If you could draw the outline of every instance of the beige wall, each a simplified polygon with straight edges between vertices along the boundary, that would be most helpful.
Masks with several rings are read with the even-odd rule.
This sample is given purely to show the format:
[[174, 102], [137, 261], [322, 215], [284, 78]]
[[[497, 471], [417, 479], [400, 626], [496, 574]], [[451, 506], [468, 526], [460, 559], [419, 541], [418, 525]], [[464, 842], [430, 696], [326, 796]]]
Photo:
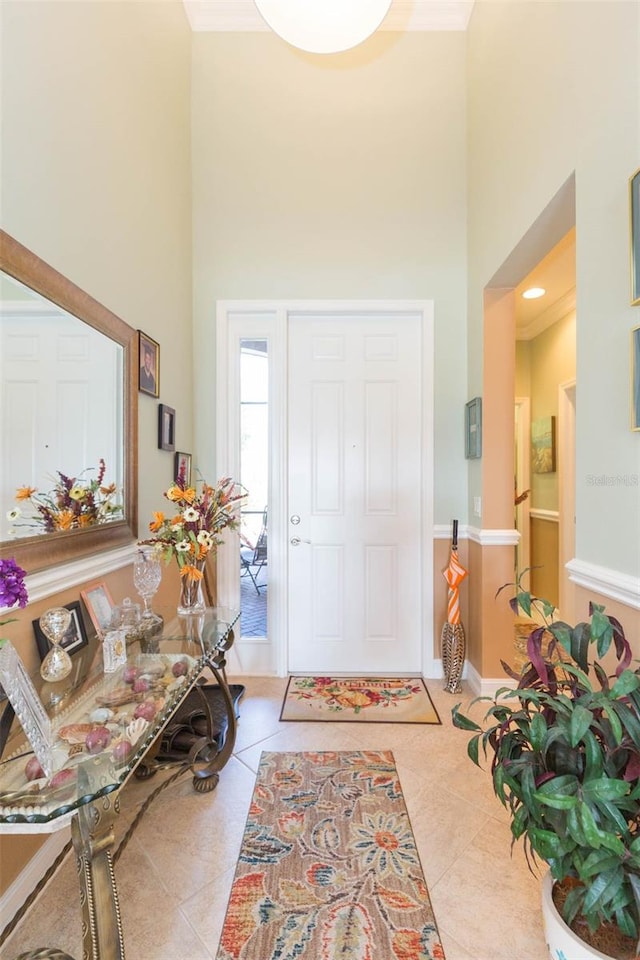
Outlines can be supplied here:
[[[178, 449], [192, 450], [190, 110], [190, 32], [182, 4], [177, 0], [137, 3], [18, 2], [6, 0], [1, 5], [2, 154], [1, 185], [2, 228], [136, 328], [140, 328], [161, 344], [160, 400], [175, 408]], [[141, 530], [161, 503], [161, 493], [173, 476], [173, 455], [157, 450], [157, 401], [140, 394], [139, 412], [140, 511]]]
[[[435, 300], [435, 394], [436, 522], [447, 523], [464, 508], [466, 486], [462, 423], [466, 391], [465, 381], [466, 191], [465, 36], [461, 33], [427, 34], [379, 34], [360, 48], [342, 55], [319, 58], [299, 53], [270, 34], [195, 34], [193, 64], [194, 256], [195, 332], [201, 351], [195, 362], [199, 410], [213, 410], [215, 385], [212, 375], [215, 299], [253, 298], [423, 298]], [[197, 446], [212, 463], [214, 436], [210, 415], [199, 417]]]
[[[161, 400], [177, 409], [177, 439], [181, 449], [192, 449], [190, 129], [189, 79], [191, 34], [180, 2], [111, 3], [37, 2], [24, 3], [5, 0], [1, 5], [2, 166], [0, 175], [2, 228], [136, 328], [142, 329], [161, 344]], [[173, 454], [157, 451], [157, 401], [141, 395], [139, 407], [140, 520], [142, 531], [173, 475]], [[13, 640], [28, 666], [36, 666], [31, 620], [53, 603], [78, 599], [80, 586], [17, 612], [18, 622], [1, 630]], [[39, 838], [4, 837], [0, 844], [0, 894], [5, 890], [33, 854]], [[115, 599], [133, 593], [129, 569], [105, 577]]]
[[[482, 394], [483, 339], [482, 292], [553, 197], [575, 170], [577, 266], [577, 499], [576, 534], [578, 559], [635, 577], [640, 576], [640, 500], [637, 486], [590, 486], [590, 474], [638, 475], [640, 458], [637, 439], [628, 426], [628, 336], [637, 314], [629, 304], [628, 178], [637, 167], [640, 141], [640, 5], [633, 3], [585, 2], [496, 2], [475, 4], [468, 35], [468, 190], [469, 270], [468, 315], [469, 395]], [[482, 471], [493, 470], [486, 460], [470, 469], [470, 496], [481, 493]], [[528, 262], [515, 283], [534, 265]], [[538, 260], [549, 248], [538, 250]]]

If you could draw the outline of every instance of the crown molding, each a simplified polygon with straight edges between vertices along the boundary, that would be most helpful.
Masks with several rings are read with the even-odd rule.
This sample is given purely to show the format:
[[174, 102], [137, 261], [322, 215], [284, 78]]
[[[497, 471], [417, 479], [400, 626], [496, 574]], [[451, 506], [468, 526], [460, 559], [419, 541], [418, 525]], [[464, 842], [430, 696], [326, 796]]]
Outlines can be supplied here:
[[574, 287], [525, 325], [519, 325], [517, 331], [517, 340], [530, 341], [556, 322], [562, 319], [576, 309], [576, 288]]
[[[379, 30], [386, 31], [420, 32], [429, 31], [466, 31], [475, 0], [393, 0], [392, 5]], [[258, 12], [253, 0], [182, 0], [193, 32], [271, 32], [269, 28]]]

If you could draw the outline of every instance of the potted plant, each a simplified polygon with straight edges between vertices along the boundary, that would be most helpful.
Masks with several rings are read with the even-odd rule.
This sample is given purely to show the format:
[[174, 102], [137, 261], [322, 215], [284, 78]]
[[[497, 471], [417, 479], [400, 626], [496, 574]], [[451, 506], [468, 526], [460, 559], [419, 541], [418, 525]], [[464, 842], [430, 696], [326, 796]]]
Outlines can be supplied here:
[[[553, 620], [553, 605], [523, 590], [519, 576], [511, 606], [515, 614], [520, 609], [530, 617], [537, 610], [545, 624], [533, 629], [528, 639], [528, 661], [519, 676], [503, 662], [503, 668], [518, 686], [500, 688], [493, 697], [480, 697], [472, 702], [491, 701], [481, 724], [462, 714], [458, 703], [452, 710], [454, 726], [472, 732], [467, 754], [480, 766], [479, 746], [490, 761], [494, 792], [511, 814], [512, 845], [522, 838], [530, 870], [539, 860], [549, 864], [550, 876], [543, 888], [548, 894], [552, 885], [555, 904], [562, 903], [560, 927], [576, 941], [572, 947], [552, 944], [551, 922], [544, 922], [553, 960], [575, 960], [581, 956], [635, 958], [639, 953], [640, 909], [640, 669], [632, 665], [632, 652], [620, 623], [597, 604], [590, 604], [589, 620], [573, 626]], [[581, 953], [584, 940], [595, 949]]]

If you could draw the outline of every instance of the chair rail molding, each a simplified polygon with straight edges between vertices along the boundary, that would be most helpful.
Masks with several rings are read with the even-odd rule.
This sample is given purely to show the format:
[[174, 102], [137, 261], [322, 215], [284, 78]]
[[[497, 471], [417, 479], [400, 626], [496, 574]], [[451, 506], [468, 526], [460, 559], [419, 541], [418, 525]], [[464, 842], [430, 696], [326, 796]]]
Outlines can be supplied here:
[[520, 534], [518, 530], [514, 529], [482, 529], [471, 526], [466, 527], [467, 539], [484, 546], [516, 546], [520, 539]]
[[640, 610], [640, 578], [636, 577], [583, 561], [574, 558], [566, 564], [566, 569], [572, 582], [582, 587], [617, 601], [634, 609]]
[[559, 511], [532, 507], [529, 512], [530, 518], [550, 522], [559, 523], [560, 517]]
[[[30, 602], [46, 598], [64, 589], [72, 587], [121, 568], [133, 562], [135, 556], [136, 542], [132, 540], [131, 544], [66, 563], [51, 567], [27, 576], [25, 582]], [[14, 608], [0, 607], [0, 614]]]

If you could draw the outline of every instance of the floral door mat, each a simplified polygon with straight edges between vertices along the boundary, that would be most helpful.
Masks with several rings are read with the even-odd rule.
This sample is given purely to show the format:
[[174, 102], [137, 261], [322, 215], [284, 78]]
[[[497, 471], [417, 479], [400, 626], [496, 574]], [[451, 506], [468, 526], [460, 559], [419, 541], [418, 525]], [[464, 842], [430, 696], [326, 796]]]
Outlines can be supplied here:
[[444, 954], [392, 753], [388, 751], [263, 753], [223, 926], [217, 960], [266, 960], [270, 958], [313, 960], [336, 957], [417, 960], [444, 960]]
[[346, 721], [439, 724], [440, 719], [422, 678], [379, 678], [290, 676], [285, 694], [280, 719], [284, 721]]

